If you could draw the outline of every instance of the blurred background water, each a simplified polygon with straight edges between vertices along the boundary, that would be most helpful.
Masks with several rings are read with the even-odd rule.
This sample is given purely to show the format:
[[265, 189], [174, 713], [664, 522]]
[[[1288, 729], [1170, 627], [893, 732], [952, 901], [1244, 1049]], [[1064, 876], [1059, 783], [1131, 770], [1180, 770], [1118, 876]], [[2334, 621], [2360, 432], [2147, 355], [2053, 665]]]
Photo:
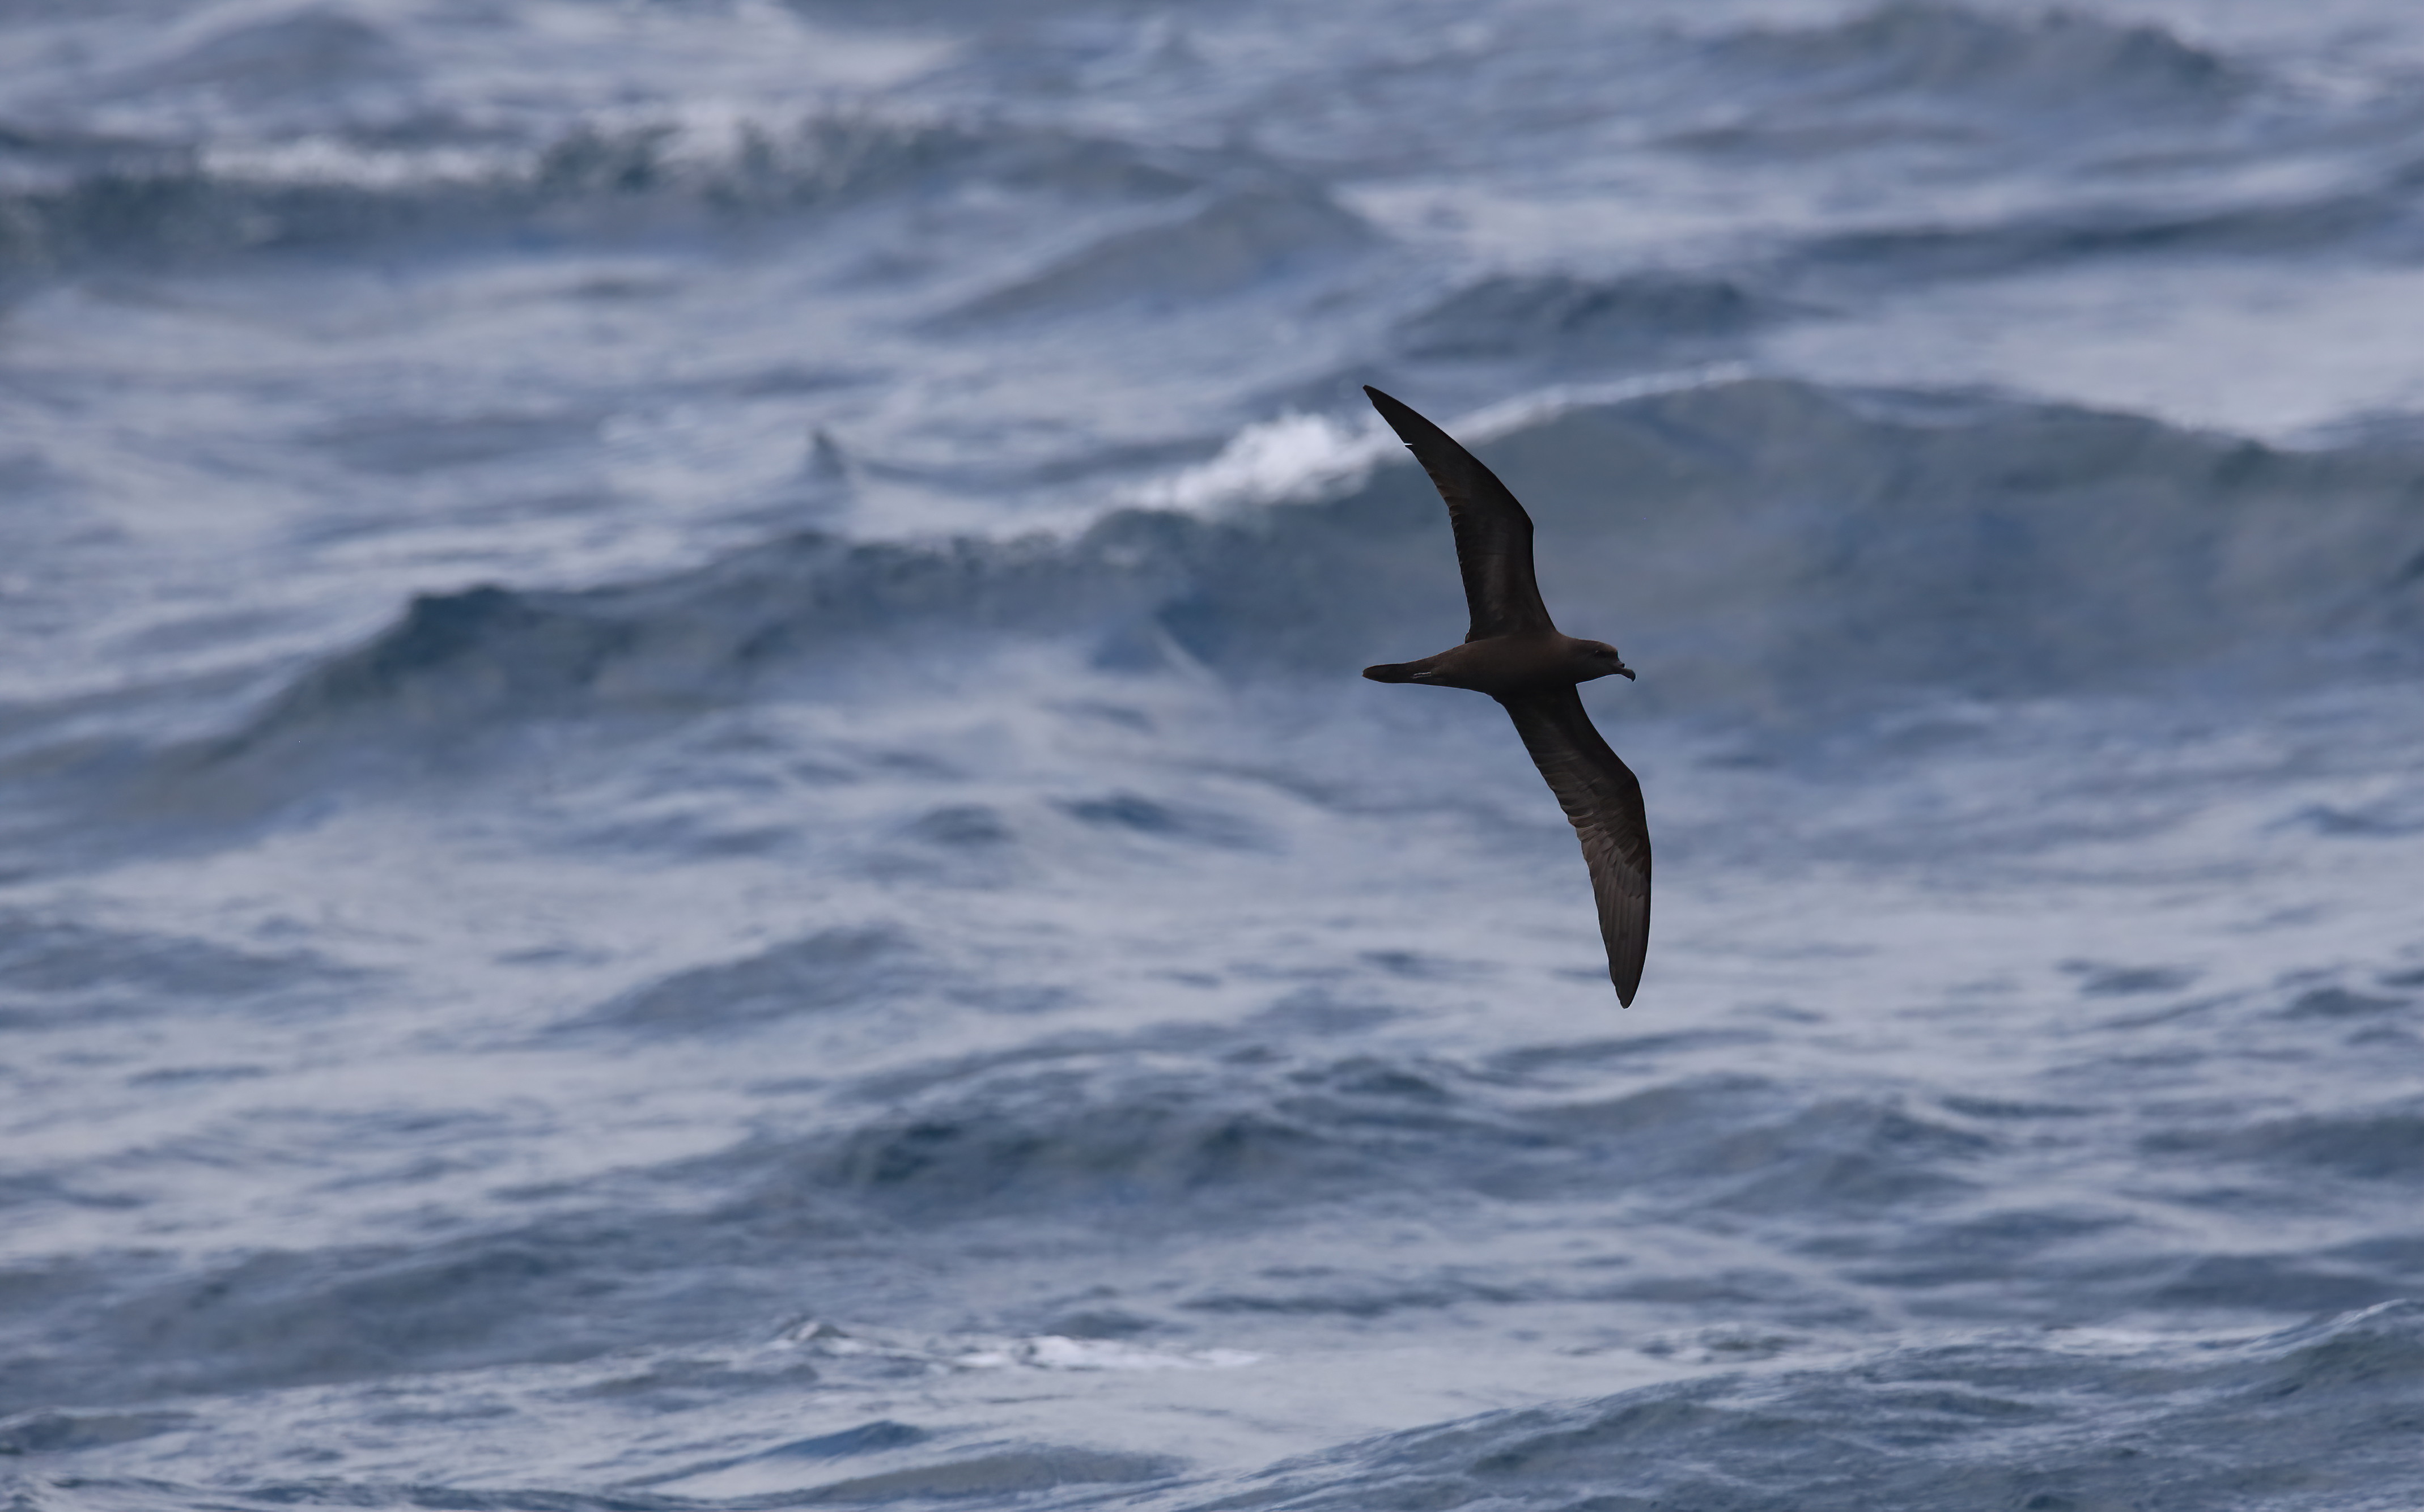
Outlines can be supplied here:
[[[0, 40], [0, 1500], [16, 1512], [281, 1504], [519, 1509], [906, 1506], [2393, 1509], [2424, 1493], [2424, 12], [2396, 0], [1892, 3], [966, 0], [8, 0]], [[1643, 673], [1587, 696], [1648, 788], [1662, 891], [1641, 1000], [1614, 1004], [1572, 837], [1496, 708], [1353, 675], [1452, 642], [1463, 625], [1443, 511], [1360, 398], [1372, 381], [1472, 441], [1538, 517], [1550, 603]]]

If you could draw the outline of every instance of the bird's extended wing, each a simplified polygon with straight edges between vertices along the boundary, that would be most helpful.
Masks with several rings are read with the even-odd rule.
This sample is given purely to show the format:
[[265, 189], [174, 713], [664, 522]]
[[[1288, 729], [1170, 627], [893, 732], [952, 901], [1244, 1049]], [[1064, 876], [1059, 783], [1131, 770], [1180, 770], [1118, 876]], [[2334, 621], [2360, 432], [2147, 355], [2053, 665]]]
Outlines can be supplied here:
[[1571, 686], [1501, 697], [1529, 752], [1577, 832], [1592, 883], [1612, 980], [1621, 1003], [1628, 1008], [1637, 989], [1645, 960], [1649, 924], [1651, 857], [1640, 783], [1594, 728], [1575, 689]]
[[1406, 444], [1431, 479], [1449, 509], [1462, 580], [1471, 619], [1468, 642], [1509, 634], [1551, 633], [1555, 629], [1534, 579], [1533, 523], [1512, 493], [1484, 466], [1437, 426], [1395, 398], [1368, 386], [1364, 390], [1382, 417]]

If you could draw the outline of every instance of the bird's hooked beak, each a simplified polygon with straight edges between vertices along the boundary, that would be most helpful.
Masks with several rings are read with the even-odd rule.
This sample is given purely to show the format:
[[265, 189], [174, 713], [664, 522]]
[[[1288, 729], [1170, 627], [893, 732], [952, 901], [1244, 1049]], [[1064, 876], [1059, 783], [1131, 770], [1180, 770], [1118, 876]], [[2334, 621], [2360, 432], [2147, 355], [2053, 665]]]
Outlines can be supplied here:
[[1635, 672], [1619, 661], [1613, 670], [1618, 675], [1623, 676], [1629, 680], [1637, 680]]

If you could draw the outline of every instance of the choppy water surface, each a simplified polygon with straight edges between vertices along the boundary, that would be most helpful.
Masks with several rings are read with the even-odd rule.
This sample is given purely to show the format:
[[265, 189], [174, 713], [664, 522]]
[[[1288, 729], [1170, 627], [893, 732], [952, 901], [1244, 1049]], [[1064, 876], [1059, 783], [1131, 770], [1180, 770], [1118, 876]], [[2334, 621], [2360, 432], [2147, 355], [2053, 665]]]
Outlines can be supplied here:
[[[2394, 0], [2246, 4], [1204, 5], [35, 0], [0, 16], [0, 1492], [24, 1512], [264, 1505], [671, 1509], [837, 1504], [1151, 1507], [2384, 1508], [2424, 1504], [2424, 20]], [[1571, 835], [1497, 711], [1479, 699], [1361, 683], [1355, 668], [1436, 650], [1462, 626], [1443, 512], [1359, 399], [1374, 381], [1473, 438], [1539, 517], [1550, 602], [1644, 673], [1588, 698], [1650, 789], [1662, 891], [1641, 1000], [1615, 1006]]]

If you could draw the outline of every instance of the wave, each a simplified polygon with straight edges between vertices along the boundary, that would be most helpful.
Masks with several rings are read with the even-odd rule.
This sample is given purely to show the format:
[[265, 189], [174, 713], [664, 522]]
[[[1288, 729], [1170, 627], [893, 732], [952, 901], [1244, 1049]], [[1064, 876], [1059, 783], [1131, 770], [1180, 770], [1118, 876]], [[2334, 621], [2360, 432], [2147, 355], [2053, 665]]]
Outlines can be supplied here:
[[554, 239], [748, 225], [969, 183], [1074, 203], [1149, 204], [1198, 192], [1251, 165], [1241, 154], [1159, 149], [1040, 127], [888, 117], [858, 111], [810, 117], [789, 125], [748, 121], [698, 126], [674, 119], [584, 121], [535, 145], [443, 119], [375, 131], [328, 131], [251, 142], [149, 141], [24, 129], [0, 132], [9, 171], [0, 197], [0, 274], [24, 279], [122, 263], [172, 264], [245, 253], [534, 237]]
[[1399, 323], [1398, 348], [1410, 358], [1469, 358], [1520, 356], [1603, 361], [1671, 362], [1709, 344], [1745, 336], [1758, 327], [1807, 311], [1762, 294], [1736, 279], [1650, 270], [1607, 279], [1586, 279], [1568, 275], [1492, 277], [1468, 286]]
[[1376, 243], [1377, 233], [1310, 183], [1280, 182], [1217, 191], [1156, 224], [1120, 231], [960, 307], [944, 320], [946, 325], [1141, 303], [1151, 308], [1188, 304], [1301, 274]]
[[[1438, 1202], [1688, 1201], [1698, 1210], [1776, 1218], [1927, 1212], [1971, 1191], [1970, 1168], [1998, 1150], [1997, 1139], [1891, 1092], [1820, 1098], [1748, 1074], [1664, 1080], [1534, 1073], [1368, 1053], [1206, 1062], [1189, 1030], [1172, 1029], [1136, 1041], [1044, 1042], [1011, 1053], [890, 1073], [838, 1090], [838, 1106], [866, 1109], [849, 1128], [740, 1146], [688, 1167], [685, 1182], [747, 1192], [728, 1212], [777, 1211], [811, 1196], [829, 1210], [877, 1214], [885, 1224], [953, 1225], [999, 1216], [1150, 1231], [1171, 1223], [1261, 1226], [1307, 1208], [1430, 1194]], [[1299, 1278], [1268, 1307], [1352, 1309], [1367, 1303], [1319, 1297]], [[1252, 1282], [1237, 1281], [1219, 1307], [1250, 1308]], [[1284, 999], [1270, 1010], [1273, 1027], [1300, 1010]]]
[[[2291, 452], [2113, 413], [1987, 397], [1839, 390], [1776, 379], [1746, 379], [1530, 414], [1478, 445], [1539, 521], [1545, 591], [1571, 629], [1614, 638], [1643, 673], [1636, 709], [1746, 718], [1772, 708], [1853, 706], [1934, 688], [1991, 696], [2122, 688], [2209, 671], [2241, 680], [2374, 676], [2414, 666], [2424, 645], [2424, 518], [2413, 507], [2416, 458], [2396, 448]], [[663, 579], [584, 591], [527, 592], [491, 585], [420, 597], [393, 628], [305, 675], [233, 737], [188, 754], [188, 771], [324, 738], [373, 751], [369, 732], [454, 741], [531, 717], [687, 711], [769, 695], [796, 679], [893, 667], [973, 666], [1020, 638], [1070, 642], [1108, 670], [1206, 668], [1234, 679], [1344, 677], [1379, 656], [1414, 653], [1454, 638], [1464, 621], [1438, 500], [1410, 464], [1391, 458], [1321, 502], [1206, 511], [1122, 509], [1074, 537], [885, 544], [796, 535]]]
[[[1061, 1446], [861, 1415], [852, 1425], [737, 1455], [732, 1435], [701, 1445], [711, 1456], [614, 1485], [393, 1484], [362, 1478], [218, 1482], [211, 1494], [285, 1504], [689, 1509], [1012, 1497], [1034, 1506], [1096, 1506], [1109, 1493], [1125, 1505], [1161, 1509], [1582, 1506], [1629, 1509], [1684, 1506], [1755, 1512], [1966, 1505], [2041, 1508], [2174, 1504], [2381, 1510], [2411, 1504], [2417, 1487], [2409, 1404], [2424, 1384], [2424, 1304], [2400, 1299], [2254, 1337], [2171, 1336], [2087, 1328], [1856, 1354], [1826, 1366], [1731, 1368], [1617, 1393], [1482, 1413], [1336, 1445], [1241, 1474], [1207, 1474], [1174, 1456]], [[667, 1362], [725, 1390], [808, 1387], [818, 1367], [887, 1363], [907, 1380], [988, 1366], [979, 1356], [810, 1325], [779, 1376], [757, 1361], [678, 1358]], [[131, 1441], [191, 1428], [196, 1418], [170, 1410], [103, 1413], [44, 1409], [0, 1423], [22, 1455]], [[192, 1486], [86, 1476], [66, 1483], [120, 1505], [176, 1507], [212, 1499]], [[663, 1384], [626, 1368], [588, 1391], [646, 1391]], [[1759, 1339], [1735, 1336], [1733, 1355], [1755, 1359]], [[1024, 1340], [1038, 1354], [1078, 1340]]]
[[[1004, 1012], [1034, 1012], [1067, 998], [1067, 989], [1014, 984], [948, 966], [894, 925], [828, 929], [731, 962], [718, 962], [649, 981], [557, 1027], [557, 1032], [605, 1030], [650, 1035], [706, 1035], [752, 1030], [811, 1012], [865, 1012], [871, 1006], [898, 1006], [931, 998]], [[956, 804], [928, 813], [909, 827], [911, 837], [950, 851], [990, 851], [1012, 838], [995, 813], [981, 804]], [[965, 864], [954, 874], [965, 881]]]
[[[840, 1309], [869, 1296], [869, 1252], [955, 1253], [950, 1230], [986, 1244], [1060, 1246], [1071, 1235], [1196, 1245], [1361, 1208], [1607, 1202], [1697, 1209], [1709, 1201], [1739, 1221], [1787, 1211], [1858, 1221], [1890, 1206], [1924, 1214], [1958, 1193], [1982, 1138], [1893, 1099], [1822, 1099], [1748, 1075], [1657, 1080], [1618, 1096], [1421, 1058], [1325, 1053], [1259, 1058], [1206, 1054], [1222, 1034], [1181, 1027], [1121, 1041], [1043, 1042], [993, 1056], [868, 1076], [829, 1090], [810, 1128], [770, 1131], [711, 1154], [504, 1196], [544, 1217], [407, 1248], [364, 1244], [178, 1259], [104, 1257], [109, 1285], [86, 1273], [0, 1272], [0, 1339], [15, 1359], [0, 1411], [170, 1393], [362, 1379], [399, 1372], [593, 1358], [612, 1350], [746, 1329], [809, 1296]], [[1352, 1270], [1227, 1274], [1149, 1306], [1156, 1316], [1290, 1313], [1363, 1316], [1453, 1302], [1461, 1281], [1378, 1278]], [[1489, 1296], [1672, 1301], [1677, 1277], [1572, 1272], [1553, 1259], [1493, 1280]], [[1770, 1307], [1808, 1302], [1809, 1282], [1718, 1279]], [[1108, 1315], [1055, 1326], [1138, 1332], [1158, 1325]], [[653, 1031], [628, 1013], [613, 1028]]]
[[424, 72], [407, 48], [361, 18], [333, 8], [314, 7], [287, 15], [229, 26], [167, 57], [132, 70], [110, 83], [109, 93], [155, 97], [164, 92], [193, 89], [242, 98], [255, 113], [269, 103], [341, 106], [349, 114], [361, 114], [366, 103], [390, 104], [389, 95], [411, 90]]
[[367, 974], [311, 954], [265, 954], [237, 950], [203, 940], [133, 933], [10, 913], [0, 918], [0, 1030], [47, 1028], [101, 1018], [148, 1016], [203, 1009], [250, 1009], [303, 994], [361, 984]]
[[2225, 1345], [2112, 1338], [1907, 1348], [1838, 1370], [1771, 1376], [1743, 1373], [1436, 1424], [1290, 1462], [1223, 1487], [1218, 1499], [1173, 1499], [1167, 1506], [1317, 1509], [1382, 1505], [1704, 1507], [1749, 1512], [1938, 1506], [2081, 1507], [2176, 1503], [2205, 1506], [2387, 1507], [2412, 1500], [2418, 1481], [2399, 1401], [2424, 1388], [2424, 1305], [2400, 1301], [2257, 1340]]
[[[2328, 1176], [2361, 1182], [2411, 1181], [2424, 1147], [2424, 1105], [2412, 1101], [2273, 1120], [2221, 1130], [2171, 1132], [2148, 1139], [2149, 1152], [2203, 1160], [2241, 1160], [2286, 1168], [2293, 1179]], [[2393, 1013], [2411, 1005], [2406, 999], [2366, 999], [2340, 992], [2327, 998], [2312, 994], [2301, 999], [2301, 1006], [2336, 1015]]]
[[[1901, 295], [1928, 284], [1992, 279], [2124, 260], [2168, 262], [2183, 258], [2287, 259], [2329, 254], [2402, 258], [2417, 235], [2414, 191], [2424, 168], [2402, 160], [2301, 193], [2202, 193], [2192, 198], [2074, 196], [2061, 205], [2009, 210], [1970, 219], [1890, 220], [1801, 235], [1728, 269], [1698, 273], [1651, 269], [1599, 279], [1565, 274], [1491, 276], [1469, 283], [1395, 321], [1392, 334], [1395, 356], [1417, 362], [1527, 362], [1546, 376], [1571, 371], [1668, 369], [1732, 358], [1778, 326], [1833, 316], [1874, 297]], [[2384, 439], [2394, 439], [2395, 420], [2384, 421]]]
[[742, 960], [682, 971], [615, 998], [568, 1027], [598, 1026], [660, 1032], [699, 1032], [757, 1026], [798, 1014], [886, 1003], [933, 983], [939, 974], [904, 933], [890, 928], [827, 930]]
[[[601, 1490], [473, 1486], [433, 1481], [343, 1483], [324, 1479], [253, 1483], [235, 1494], [271, 1505], [417, 1508], [441, 1506], [488, 1512], [706, 1512], [815, 1505], [1100, 1505], [1108, 1495], [1129, 1504], [1153, 1484], [1177, 1481], [1186, 1463], [1168, 1456], [998, 1440], [954, 1445], [946, 1454], [904, 1455], [872, 1433], [866, 1449], [823, 1448], [821, 1439], [740, 1459], [673, 1481], [648, 1481], [662, 1491], [619, 1486]], [[171, 1481], [97, 1478], [77, 1479], [79, 1492], [105, 1494], [114, 1507], [177, 1509], [215, 1503], [226, 1492]], [[860, 1453], [878, 1463], [915, 1458], [899, 1468], [870, 1469], [798, 1490], [801, 1473], [827, 1457], [848, 1462]]]
[[1926, 0], [1896, 0], [1844, 21], [1812, 27], [1753, 29], [1719, 39], [1709, 49], [1714, 61], [1834, 111], [1858, 100], [1932, 100], [1973, 111], [1983, 108], [2206, 116], [2233, 105], [2255, 86], [2246, 71], [2215, 53], [2186, 43], [2159, 24], [2124, 23], [2061, 8], [2012, 19]]
[[2121, 258], [2256, 257], [2400, 251], [2415, 239], [2413, 185], [2422, 175], [2415, 166], [2401, 165], [2363, 183], [2301, 196], [2169, 206], [2122, 202], [2090, 203], [1955, 225], [1938, 222], [1865, 227], [1811, 237], [1778, 255], [1767, 276], [1779, 285], [1811, 298], [1906, 290], [1918, 281], [1987, 279], [2097, 260]]
[[[1184, 1289], [1130, 1297], [1115, 1311], [1061, 1296], [1030, 1302], [1055, 1334], [1185, 1334], [1206, 1318], [1368, 1318], [1477, 1303], [1579, 1303], [1654, 1318], [1714, 1304], [1757, 1327], [1863, 1330], [1885, 1295], [1939, 1320], [2003, 1321], [2342, 1308], [2412, 1295], [2424, 1271], [2415, 1241], [2396, 1235], [2280, 1254], [2177, 1246], [2164, 1206], [2204, 1212], [2198, 1193], [2049, 1199], [2036, 1164], [2106, 1109], [1985, 1102], [1891, 1084], [1794, 1083], [1732, 1068], [1761, 1060], [1766, 1035], [1738, 1029], [1525, 1044], [1476, 1058], [1373, 1043], [1416, 962], [1374, 960], [1356, 986], [1366, 1013], [1348, 1024], [1325, 992], [1273, 982], [1268, 1008], [1235, 1024], [1176, 1023], [1126, 1034], [1077, 1031], [789, 1087], [746, 1121], [752, 1133], [710, 1153], [496, 1194], [511, 1226], [417, 1242], [178, 1257], [166, 1253], [21, 1265], [0, 1273], [0, 1341], [14, 1363], [0, 1411], [597, 1356], [752, 1329], [811, 1297], [822, 1310], [910, 1308], [869, 1268], [869, 1253], [983, 1257], [1108, 1243], [1268, 1253], [1275, 1233], [1415, 1211], [1453, 1227], [1590, 1211], [1646, 1237], [1620, 1265], [1579, 1264], [1562, 1249], [1484, 1268], [1353, 1265], [1277, 1269], [1204, 1265]], [[566, 1028], [635, 1045], [847, 1013], [862, 1034], [932, 995], [1024, 1017], [1018, 982], [963, 971], [895, 929], [826, 928], [751, 955], [675, 973], [620, 994]], [[2335, 1114], [2184, 1130], [2124, 1153], [2149, 1180], [2233, 1161], [2278, 1166], [2286, 1193], [2325, 1172], [2385, 1190], [2412, 1169], [2418, 1124], [2413, 1100]], [[933, 1303], [955, 1314], [965, 1297], [953, 1284]], [[1727, 1247], [1715, 1265], [1693, 1247], [1715, 1237]], [[2077, 1380], [2048, 1365], [2048, 1391]]]

